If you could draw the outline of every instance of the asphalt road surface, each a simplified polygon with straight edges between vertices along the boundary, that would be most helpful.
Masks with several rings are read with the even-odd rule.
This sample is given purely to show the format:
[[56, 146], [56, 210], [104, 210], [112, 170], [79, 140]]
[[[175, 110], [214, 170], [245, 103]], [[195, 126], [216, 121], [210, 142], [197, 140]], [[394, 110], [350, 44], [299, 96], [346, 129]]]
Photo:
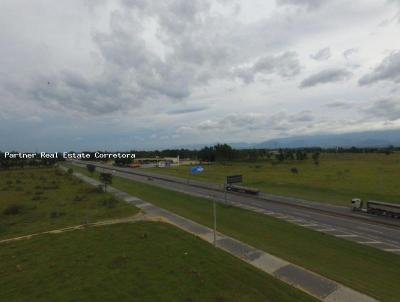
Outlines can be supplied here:
[[[221, 185], [196, 181], [170, 176], [158, 174], [151, 172], [129, 168], [116, 167], [100, 163], [90, 162], [100, 168], [113, 173], [113, 175], [193, 195], [213, 199], [222, 203], [227, 202], [236, 206], [275, 217], [298, 225], [370, 246], [390, 252], [400, 254], [400, 220], [387, 217], [379, 217], [361, 213], [352, 212], [349, 208], [307, 201], [306, 200], [263, 193], [257, 196], [235, 193], [226, 193]], [[85, 166], [87, 162], [81, 161], [72, 161], [76, 164]]]

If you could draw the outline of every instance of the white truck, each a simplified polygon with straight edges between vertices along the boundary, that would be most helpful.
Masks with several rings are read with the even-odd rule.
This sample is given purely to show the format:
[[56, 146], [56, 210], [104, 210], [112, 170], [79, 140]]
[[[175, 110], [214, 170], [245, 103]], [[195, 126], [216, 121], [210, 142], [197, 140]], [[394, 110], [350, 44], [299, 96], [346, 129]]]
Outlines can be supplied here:
[[359, 198], [353, 198], [351, 201], [351, 206], [353, 211], [359, 211], [364, 212], [375, 215], [386, 216], [396, 218], [400, 218], [400, 204], [394, 204], [390, 203], [371, 200], [367, 201], [364, 201]]

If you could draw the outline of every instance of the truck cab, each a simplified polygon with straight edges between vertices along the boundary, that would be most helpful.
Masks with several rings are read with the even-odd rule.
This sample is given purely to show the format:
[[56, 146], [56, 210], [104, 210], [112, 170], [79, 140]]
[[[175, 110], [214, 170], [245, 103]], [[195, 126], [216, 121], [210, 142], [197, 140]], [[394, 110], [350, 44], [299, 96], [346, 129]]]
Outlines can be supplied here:
[[353, 211], [363, 211], [363, 201], [359, 198], [353, 198], [351, 201], [351, 207]]

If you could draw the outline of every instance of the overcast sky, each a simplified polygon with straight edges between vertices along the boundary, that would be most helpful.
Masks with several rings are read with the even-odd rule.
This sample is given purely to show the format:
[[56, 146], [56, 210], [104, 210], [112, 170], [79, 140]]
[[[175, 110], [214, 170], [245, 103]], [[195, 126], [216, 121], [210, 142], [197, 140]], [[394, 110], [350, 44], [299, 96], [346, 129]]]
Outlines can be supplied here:
[[51, 151], [59, 150], [164, 148], [192, 144], [222, 142], [258, 142], [273, 138], [307, 134], [400, 128], [400, 0], [249, 0], [245, 1], [225, 0], [72, 0], [64, 1], [42, 0], [1, 0], [0, 9], [0, 150]]

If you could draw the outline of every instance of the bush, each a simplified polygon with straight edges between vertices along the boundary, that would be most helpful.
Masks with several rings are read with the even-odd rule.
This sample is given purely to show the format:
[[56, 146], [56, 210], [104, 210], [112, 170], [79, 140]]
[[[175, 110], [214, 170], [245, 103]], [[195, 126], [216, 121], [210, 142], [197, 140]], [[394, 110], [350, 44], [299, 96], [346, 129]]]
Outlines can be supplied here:
[[57, 169], [58, 170], [55, 170], [54, 174], [57, 176], [63, 176], [64, 175], [64, 171], [63, 173], [62, 171]]
[[72, 175], [74, 171], [73, 170], [72, 168], [68, 168], [67, 173], [70, 175]]
[[100, 201], [100, 204], [107, 207], [108, 208], [115, 208], [118, 202], [118, 200], [112, 197], [105, 199]]
[[59, 186], [57, 185], [51, 185], [47, 186], [43, 186], [42, 189], [45, 190], [54, 190], [59, 189]]
[[21, 213], [23, 207], [22, 205], [14, 204], [10, 204], [5, 210], [4, 208], [3, 214], [6, 215], [17, 215]]
[[75, 202], [79, 202], [84, 200], [83, 196], [77, 195], [76, 195], [73, 200]]
[[297, 168], [296, 167], [292, 167], [294, 168], [290, 168], [292, 169], [290, 170], [292, 173], [297, 175], [299, 172]]
[[56, 211], [52, 211], [50, 214], [50, 218], [57, 218], [61, 217], [65, 215], [65, 212]]

